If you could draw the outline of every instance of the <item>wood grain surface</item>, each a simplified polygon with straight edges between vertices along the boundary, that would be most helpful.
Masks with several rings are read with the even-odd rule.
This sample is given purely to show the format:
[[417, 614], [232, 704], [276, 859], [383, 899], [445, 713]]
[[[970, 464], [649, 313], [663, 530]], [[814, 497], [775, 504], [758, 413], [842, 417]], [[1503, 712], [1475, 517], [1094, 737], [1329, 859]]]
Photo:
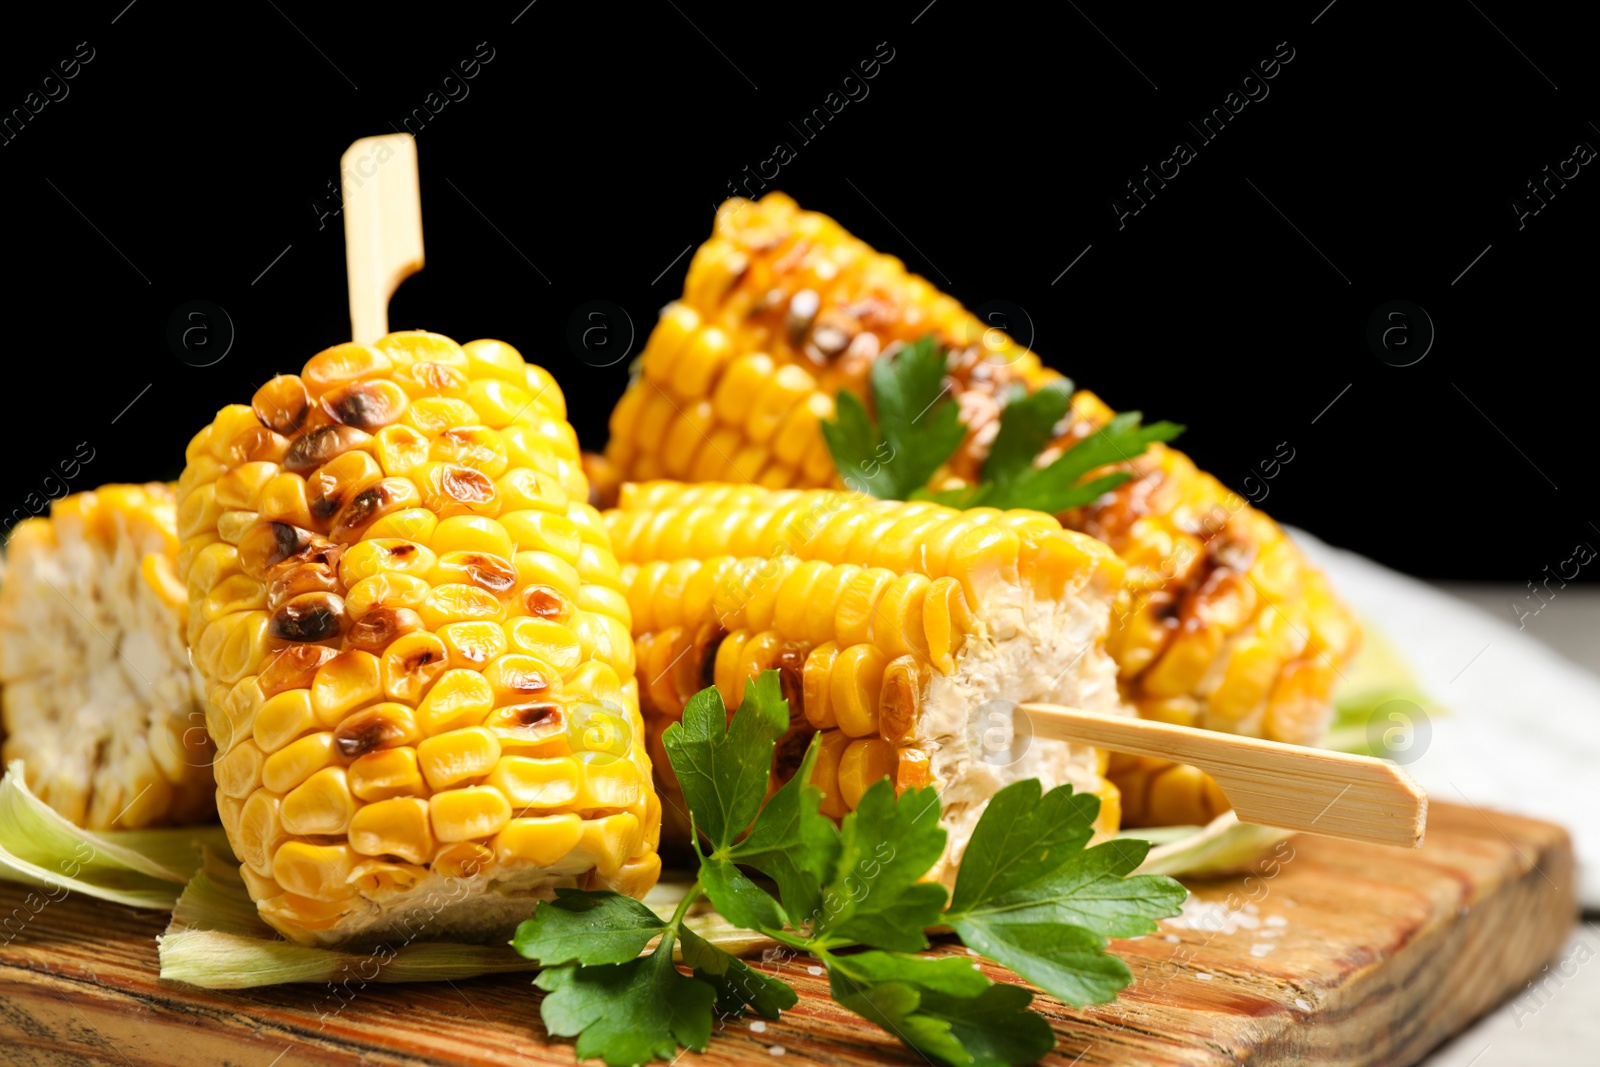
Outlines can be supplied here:
[[[1044, 1062], [1061, 1065], [1406, 1065], [1518, 989], [1553, 956], [1575, 921], [1573, 854], [1565, 831], [1546, 823], [1441, 803], [1432, 806], [1425, 846], [1416, 852], [1300, 835], [1282, 844], [1248, 876], [1196, 883], [1187, 913], [1157, 934], [1116, 944], [1136, 979], [1115, 1004], [1072, 1011], [1042, 996], [1035, 1002], [1057, 1029], [1058, 1049]], [[75, 898], [38, 906], [21, 887], [0, 886], [0, 980], [0, 1062], [17, 1067], [60, 1065], [287, 1067], [300, 1064], [525, 1067], [574, 1062], [571, 1043], [548, 1041], [538, 1019], [538, 996], [524, 974], [429, 985], [295, 986], [217, 994], [158, 981], [155, 939], [167, 917]], [[704, 1054], [686, 1053], [683, 1063], [921, 1064], [921, 1058], [828, 1000], [824, 975], [810, 973], [808, 956], [769, 962], [802, 991], [801, 1003], [778, 1022], [727, 1021]]]

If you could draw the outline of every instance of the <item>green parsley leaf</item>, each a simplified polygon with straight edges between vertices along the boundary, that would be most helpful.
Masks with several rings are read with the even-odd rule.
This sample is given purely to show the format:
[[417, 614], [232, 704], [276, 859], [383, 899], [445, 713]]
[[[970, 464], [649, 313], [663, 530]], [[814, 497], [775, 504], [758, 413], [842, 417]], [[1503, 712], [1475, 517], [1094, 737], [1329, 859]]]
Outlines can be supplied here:
[[765, 1018], [777, 1019], [783, 1010], [793, 1007], [799, 1000], [794, 989], [781, 979], [764, 974], [706, 941], [685, 926], [681, 931], [683, 962], [692, 968], [696, 977], [716, 989], [718, 1009], [730, 1014], [740, 1014], [747, 1005]]
[[951, 901], [951, 912], [958, 914], [1010, 892], [1034, 884], [1072, 860], [1091, 839], [1100, 801], [1094, 794], [1075, 793], [1070, 785], [1060, 786], [1041, 796], [1042, 787], [1037, 779], [1028, 779], [1005, 786], [989, 800], [964, 853]]
[[717, 991], [705, 982], [682, 974], [673, 963], [670, 932], [652, 955], [623, 963], [594, 966], [567, 965], [542, 971], [534, 985], [549, 992], [541, 1006], [542, 1020], [551, 1035], [576, 1038], [577, 1059], [600, 1058], [612, 1067], [637, 1067], [654, 1057], [671, 1061], [680, 1045], [703, 1052], [710, 1037]]
[[[1143, 454], [1151, 443], [1171, 441], [1185, 428], [1165, 420], [1142, 428], [1140, 412], [1126, 412], [1118, 415], [1103, 427], [1076, 443], [1044, 469], [1030, 467], [984, 500], [982, 505], [1006, 508], [1029, 508], [1054, 513], [1091, 503], [1105, 493], [1129, 480], [1132, 476], [1125, 472], [1117, 472], [1080, 485], [1079, 481], [1091, 471], [1110, 464], [1130, 461]], [[987, 483], [989, 466], [985, 465], [985, 479]], [[1002, 411], [1002, 426], [1006, 416]]]
[[1182, 426], [1165, 421], [1142, 427], [1140, 412], [1123, 413], [1042, 468], [1035, 466], [1038, 457], [1055, 439], [1054, 429], [1068, 413], [1074, 385], [1062, 378], [1029, 393], [1020, 385], [1012, 386], [1000, 414], [999, 425], [978, 485], [932, 492], [924, 487], [930, 478], [957, 450], [967, 434], [955, 400], [945, 395], [946, 356], [930, 335], [871, 365], [870, 384], [877, 420], [875, 424], [861, 400], [847, 391], [837, 395], [837, 418], [821, 427], [840, 474], [849, 487], [881, 499], [923, 499], [958, 508], [1029, 508], [1053, 514], [1090, 503], [1132, 478], [1128, 472], [1114, 472], [1080, 484], [1092, 470], [1138, 458], [1152, 443], [1169, 441], [1183, 431]]
[[1106, 938], [1153, 933], [1158, 918], [1176, 916], [1188, 890], [1163, 876], [1126, 877], [1142, 862], [1149, 848], [1147, 842], [1119, 838], [1085, 850], [1089, 826], [1098, 810], [1097, 800], [1073, 798], [1070, 786], [1061, 786], [1040, 798], [1037, 780], [1009, 785], [992, 799], [972, 836], [957, 881], [953, 908], [943, 917], [969, 947], [1008, 967], [1065, 1002], [1079, 1006], [1111, 1000], [1132, 978], [1124, 962], [1106, 953]]
[[845, 390], [836, 399], [836, 420], [821, 423], [824, 437], [847, 486], [882, 499], [909, 499], [959, 447], [967, 432], [960, 420], [958, 405], [949, 397], [945, 382], [947, 357], [930, 336], [903, 347], [893, 355], [873, 361], [870, 373], [870, 386], [877, 419], [875, 424], [859, 398]]
[[519, 925], [512, 944], [518, 953], [547, 967], [571, 963], [589, 965], [622, 963], [636, 958], [654, 938], [663, 932], [668, 924], [639, 901], [612, 891], [587, 891], [558, 887], [555, 899], [539, 903], [533, 917]]
[[811, 936], [825, 946], [860, 943], [901, 951], [916, 951], [928, 945], [923, 929], [938, 923], [948, 895], [941, 884], [918, 881], [942, 855], [947, 832], [939, 825], [940, 807], [933, 788], [908, 790], [896, 799], [894, 785], [883, 778], [868, 789], [854, 810], [843, 818], [840, 833], [840, 852], [833, 875], [823, 890], [821, 913], [812, 925]]
[[899, 1037], [905, 1044], [927, 1056], [957, 1067], [990, 1067], [1034, 1062], [1054, 1047], [1054, 1035], [1045, 1019], [1027, 1010], [1033, 994], [1019, 987], [992, 983], [971, 960], [957, 957], [929, 958], [878, 952], [866, 952], [847, 956], [827, 955], [832, 993], [838, 1002]]
[[820, 885], [829, 878], [840, 848], [838, 830], [830, 819], [820, 815], [821, 791], [809, 782], [818, 752], [818, 739], [815, 735], [798, 770], [768, 801], [748, 835], [728, 852], [730, 859], [763, 872], [776, 883], [783, 908], [796, 928], [804, 925], [820, 910]]
[[689, 699], [681, 719], [664, 732], [662, 740], [698, 831], [706, 836], [714, 852], [725, 848], [750, 826], [765, 799], [775, 743], [789, 727], [787, 704], [782, 700], [776, 671], [769, 671], [746, 686], [745, 700], [730, 721], [718, 689], [710, 686]]
[[1034, 470], [1034, 460], [1054, 438], [1054, 429], [1068, 411], [1074, 386], [1069, 380], [1061, 379], [1046, 384], [1030, 395], [1020, 384], [1012, 388], [1002, 409], [999, 429], [993, 441], [983, 471], [984, 481], [1002, 487], [1010, 485]]

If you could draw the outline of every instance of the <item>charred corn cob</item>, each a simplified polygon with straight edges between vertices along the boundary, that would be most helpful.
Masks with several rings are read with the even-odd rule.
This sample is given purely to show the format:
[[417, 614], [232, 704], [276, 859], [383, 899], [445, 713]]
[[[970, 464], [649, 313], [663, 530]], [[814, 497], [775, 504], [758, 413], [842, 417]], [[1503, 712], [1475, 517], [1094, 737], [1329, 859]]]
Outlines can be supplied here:
[[791, 728], [775, 753], [774, 784], [793, 775], [815, 733], [822, 736], [813, 779], [823, 792], [823, 813], [841, 818], [874, 781], [889, 775], [901, 790], [932, 783], [940, 790], [952, 869], [990, 795], [1012, 780], [1038, 776], [1047, 788], [1064, 782], [1102, 796], [1101, 830], [1114, 831], [1118, 823], [1116, 790], [1103, 779], [1104, 759], [1092, 749], [1032, 737], [1009, 722], [1007, 701], [1046, 700], [1113, 712], [1123, 710], [1103, 639], [1124, 566], [1107, 547], [1037, 512], [978, 509], [965, 512], [931, 504], [873, 500], [841, 491], [769, 491], [750, 486], [658, 482], [624, 486], [619, 507], [604, 516], [620, 561], [638, 650], [639, 692], [671, 829], [686, 840], [680, 795], [661, 749], [661, 736], [696, 691], [715, 683], [728, 707], [737, 707], [749, 678], [777, 669], [791, 712]]
[[[951, 480], [974, 479], [995, 433], [1006, 392], [1016, 382], [1031, 390], [1060, 377], [1033, 354], [890, 257], [876, 252], [824, 215], [801, 211], [789, 197], [774, 192], [757, 202], [733, 199], [719, 209], [714, 232], [691, 262], [682, 300], [667, 307], [645, 346], [640, 373], [613, 412], [607, 457], [621, 478], [751, 482], [769, 488], [841, 485], [819, 427], [840, 388], [867, 397], [867, 371], [880, 353], [930, 334], [950, 350], [950, 384], [971, 432], [946, 471]], [[1115, 608], [1110, 642], [1125, 697], [1147, 717], [1305, 744], [1317, 744], [1327, 727], [1332, 681], [1358, 641], [1354, 619], [1277, 525], [1175, 451], [1158, 444], [1129, 466], [1134, 478], [1093, 505], [1059, 516], [1065, 525], [1104, 540], [1128, 563], [1128, 581]], [[1155, 762], [1118, 761], [1113, 777], [1123, 784], [1129, 824], [1205, 821], [1226, 802], [1196, 771], [1180, 768], [1168, 782]], [[1097, 397], [1080, 390], [1058, 434], [1061, 448], [1095, 431], [1113, 415]]]
[[505, 344], [412, 332], [331, 348], [263, 386], [249, 405], [228, 406], [191, 442], [178, 495], [179, 571], [188, 585], [190, 645], [208, 686], [207, 723], [217, 746], [217, 804], [260, 915], [287, 936], [307, 944], [390, 937], [501, 937], [558, 887], [605, 887], [640, 896], [657, 880], [660, 813], [638, 711], [628, 605], [604, 524], [592, 507], [562, 395], [552, 379]]
[[27, 784], [34, 794], [72, 822], [92, 830], [131, 829], [214, 820], [210, 748], [201, 711], [201, 682], [191, 668], [183, 634], [188, 604], [173, 567], [177, 550], [172, 489], [165, 485], [112, 485], [56, 500], [48, 517], [31, 518], [17, 524], [8, 542], [5, 580], [0, 587], [0, 694], [4, 715], [4, 762], [24, 760]]

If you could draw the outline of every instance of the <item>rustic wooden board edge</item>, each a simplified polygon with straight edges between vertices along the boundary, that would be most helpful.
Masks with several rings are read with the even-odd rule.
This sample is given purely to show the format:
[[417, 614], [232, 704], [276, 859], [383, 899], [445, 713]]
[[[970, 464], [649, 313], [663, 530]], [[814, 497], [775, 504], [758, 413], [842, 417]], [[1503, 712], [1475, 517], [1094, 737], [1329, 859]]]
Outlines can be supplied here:
[[[1046, 1064], [1209, 1065], [1231, 1063], [1408, 1064], [1521, 987], [1558, 949], [1574, 921], [1574, 862], [1566, 833], [1548, 824], [1441, 805], [1434, 812], [1436, 848], [1393, 854], [1347, 843], [1297, 838], [1298, 855], [1273, 892], [1299, 897], [1305, 910], [1324, 919], [1371, 868], [1385, 868], [1370, 892], [1403, 917], [1385, 942], [1333, 960], [1319, 973], [1270, 979], [1273, 964], [1209, 949], [1197, 930], [1181, 930], [1181, 946], [1157, 936], [1117, 944], [1140, 979], [1117, 1004], [1077, 1012], [1042, 998], [1037, 1004], [1055, 1026], [1060, 1043]], [[91, 904], [74, 912], [41, 916], [51, 928], [22, 953], [0, 951], [0, 1060], [23, 1067], [63, 1064], [167, 1065], [178, 1062], [273, 1067], [313, 1064], [412, 1067], [572, 1063], [571, 1044], [543, 1045], [536, 1000], [522, 978], [486, 979], [449, 986], [389, 987], [319, 1024], [315, 1005], [336, 1006], [318, 987], [291, 987], [236, 995], [151, 982], [155, 945], [117, 959], [94, 926], [99, 917], [133, 941], [158, 931], [162, 922], [146, 913]], [[785, 1046], [789, 1059], [834, 1064], [921, 1063], [888, 1036], [858, 1023], [824, 997], [825, 978], [810, 975], [804, 959], [785, 962], [782, 973], [802, 991], [802, 1005], [763, 1033], [740, 1021], [719, 1034], [706, 1054], [683, 1056], [684, 1063], [747, 1064], [768, 1058], [768, 1043]], [[1234, 881], [1197, 885], [1196, 899], [1225, 897]]]

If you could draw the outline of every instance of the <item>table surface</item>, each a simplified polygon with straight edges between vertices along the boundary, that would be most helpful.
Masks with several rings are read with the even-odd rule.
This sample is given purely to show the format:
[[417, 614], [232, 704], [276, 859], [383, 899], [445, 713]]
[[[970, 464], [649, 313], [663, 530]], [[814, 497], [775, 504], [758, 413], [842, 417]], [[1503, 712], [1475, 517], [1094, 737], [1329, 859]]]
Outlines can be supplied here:
[[[1547, 1067], [1594, 1067], [1600, 1047], [1600, 920], [1591, 914], [1563, 951], [1540, 987], [1512, 1000], [1430, 1056], [1422, 1067], [1519, 1067], [1528, 1063]], [[1573, 586], [1561, 591], [1523, 630], [1580, 666], [1600, 676], [1600, 588]], [[1509, 606], [1526, 594], [1525, 588], [1507, 583], [1436, 583], [1439, 588], [1494, 616], [1516, 619]]]

